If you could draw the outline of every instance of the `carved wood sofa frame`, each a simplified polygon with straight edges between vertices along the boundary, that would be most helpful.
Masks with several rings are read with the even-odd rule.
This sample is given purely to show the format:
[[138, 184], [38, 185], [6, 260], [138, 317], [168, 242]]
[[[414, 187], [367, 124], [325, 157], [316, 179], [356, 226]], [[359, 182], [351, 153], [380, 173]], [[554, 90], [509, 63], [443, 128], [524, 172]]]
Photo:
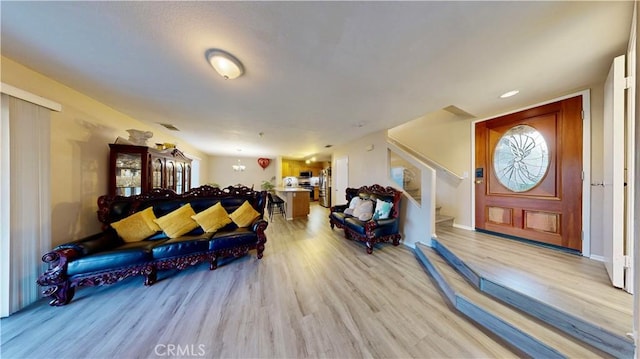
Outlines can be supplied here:
[[[43, 294], [52, 298], [50, 305], [59, 306], [68, 304], [72, 299], [78, 287], [112, 284], [132, 276], [141, 275], [145, 277], [144, 284], [149, 286], [156, 282], [158, 270], [175, 269], [181, 270], [203, 262], [209, 262], [210, 271], [218, 267], [218, 259], [231, 256], [238, 257], [247, 254], [249, 250], [256, 249], [258, 259], [262, 258], [267, 239], [265, 233], [268, 223], [263, 219], [267, 193], [263, 191], [259, 192], [247, 187], [229, 187], [221, 189], [205, 185], [191, 190], [180, 195], [169, 189], [155, 189], [145, 194], [128, 197], [105, 195], [98, 198], [98, 218], [102, 225], [103, 232], [75, 241], [59, 245], [41, 258], [49, 267], [37, 280], [39, 285], [46, 287]], [[122, 241], [109, 224], [148, 207], [161, 205], [168, 202], [192, 203], [196, 202], [213, 204], [218, 201], [223, 203], [236, 201], [241, 204], [246, 199], [260, 215], [249, 228], [236, 235], [230, 230], [230, 238], [224, 240], [224, 245], [217, 248], [175, 255], [164, 258], [150, 260], [132, 265], [120, 266], [85, 273], [67, 274], [67, 269], [70, 262], [84, 256], [88, 246], [99, 247], [110, 241]], [[161, 244], [168, 241], [149, 242], [151, 247], [156, 243]], [[207, 241], [215, 241], [215, 235]], [[118, 251], [117, 247], [111, 251]]]
[[[401, 238], [399, 231], [399, 215], [402, 192], [397, 190], [392, 187], [383, 187], [377, 184], [370, 186], [363, 186], [359, 188], [346, 188], [346, 195], [347, 204], [332, 206], [329, 217], [331, 229], [335, 227], [342, 228], [347, 239], [354, 239], [365, 243], [367, 253], [372, 254], [375, 244], [385, 242], [391, 242], [395, 246], [399, 245]], [[374, 219], [364, 222], [344, 214], [345, 209], [347, 209], [352, 198], [357, 196], [374, 199], [377, 198], [382, 200], [391, 201], [393, 205], [388, 219], [374, 220]]]

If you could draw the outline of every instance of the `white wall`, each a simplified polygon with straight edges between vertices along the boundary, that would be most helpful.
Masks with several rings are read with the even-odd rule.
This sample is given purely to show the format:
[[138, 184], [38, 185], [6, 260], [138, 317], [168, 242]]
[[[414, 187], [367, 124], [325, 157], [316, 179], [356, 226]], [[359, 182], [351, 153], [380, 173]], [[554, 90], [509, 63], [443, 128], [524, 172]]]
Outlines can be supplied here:
[[[208, 161], [208, 166], [207, 180], [202, 184], [209, 183], [215, 183], [223, 187], [240, 184], [260, 190], [262, 181], [271, 181], [274, 176], [277, 178], [278, 167], [276, 159], [271, 159], [270, 165], [263, 170], [259, 165], [256, 157], [218, 156], [209, 156]], [[241, 172], [234, 171], [232, 166], [237, 164], [239, 159], [246, 168]], [[278, 182], [274, 181], [271, 182], [275, 185]]]

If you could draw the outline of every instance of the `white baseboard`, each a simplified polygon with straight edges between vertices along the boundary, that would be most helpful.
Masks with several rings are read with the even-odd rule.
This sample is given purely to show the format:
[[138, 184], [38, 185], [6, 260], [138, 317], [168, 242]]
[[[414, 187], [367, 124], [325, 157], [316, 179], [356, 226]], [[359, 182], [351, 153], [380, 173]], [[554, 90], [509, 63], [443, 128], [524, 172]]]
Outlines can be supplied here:
[[471, 231], [475, 231], [475, 229], [471, 227], [464, 225], [454, 223], [453, 226], [455, 228], [457, 228]]
[[605, 262], [605, 258], [603, 256], [597, 255], [593, 255], [593, 254], [589, 256], [589, 258], [597, 261], [604, 262]]

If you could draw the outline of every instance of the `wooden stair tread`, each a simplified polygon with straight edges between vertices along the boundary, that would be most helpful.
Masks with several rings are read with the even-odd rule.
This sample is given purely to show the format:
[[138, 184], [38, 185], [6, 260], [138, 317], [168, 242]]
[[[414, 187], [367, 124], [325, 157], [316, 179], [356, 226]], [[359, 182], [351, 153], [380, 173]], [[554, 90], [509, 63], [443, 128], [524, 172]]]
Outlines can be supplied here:
[[443, 214], [440, 213], [441, 207], [437, 207], [436, 210], [436, 214], [435, 223], [438, 227], [445, 226], [452, 227], [454, 223], [455, 217]]

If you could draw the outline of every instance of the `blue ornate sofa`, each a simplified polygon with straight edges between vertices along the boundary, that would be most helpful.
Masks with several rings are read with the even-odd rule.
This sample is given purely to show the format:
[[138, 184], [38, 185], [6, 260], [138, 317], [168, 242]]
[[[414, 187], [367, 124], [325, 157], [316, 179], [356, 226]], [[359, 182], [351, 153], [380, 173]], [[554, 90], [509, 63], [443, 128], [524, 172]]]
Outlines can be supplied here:
[[[354, 239], [365, 243], [367, 253], [371, 254], [376, 243], [391, 241], [396, 247], [401, 239], [399, 231], [399, 224], [400, 220], [399, 215], [402, 192], [397, 190], [392, 187], [385, 187], [375, 184], [371, 186], [365, 186], [358, 188], [346, 188], [346, 195], [347, 204], [333, 206], [329, 215], [330, 225], [333, 230], [336, 227], [344, 229], [345, 238], [350, 239]], [[358, 197], [364, 200], [369, 200], [374, 201], [379, 200], [392, 204], [388, 217], [384, 219], [375, 219], [375, 217], [367, 220], [362, 220], [355, 216], [345, 213], [354, 197]]]
[[[98, 219], [103, 225], [103, 232], [81, 239], [60, 245], [44, 255], [42, 260], [49, 265], [48, 270], [40, 276], [37, 283], [47, 288], [42, 293], [52, 298], [50, 305], [58, 306], [68, 304], [72, 299], [77, 287], [112, 284], [130, 276], [143, 275], [145, 285], [152, 285], [157, 279], [158, 270], [181, 269], [203, 262], [209, 262], [211, 270], [217, 269], [217, 258], [245, 255], [250, 249], [256, 249], [258, 258], [262, 258], [267, 239], [265, 233], [268, 224], [263, 218], [267, 193], [254, 191], [247, 187], [230, 187], [223, 189], [203, 186], [179, 195], [170, 190], [156, 189], [144, 194], [130, 197], [101, 195], [98, 200]], [[161, 231], [143, 240], [132, 242], [125, 242], [110, 225], [135, 213], [151, 207], [158, 218], [188, 203], [197, 214], [219, 202], [230, 214], [246, 201], [260, 214], [247, 228], [240, 228], [232, 222], [214, 233], [206, 233], [199, 227], [177, 238], [169, 238]]]

